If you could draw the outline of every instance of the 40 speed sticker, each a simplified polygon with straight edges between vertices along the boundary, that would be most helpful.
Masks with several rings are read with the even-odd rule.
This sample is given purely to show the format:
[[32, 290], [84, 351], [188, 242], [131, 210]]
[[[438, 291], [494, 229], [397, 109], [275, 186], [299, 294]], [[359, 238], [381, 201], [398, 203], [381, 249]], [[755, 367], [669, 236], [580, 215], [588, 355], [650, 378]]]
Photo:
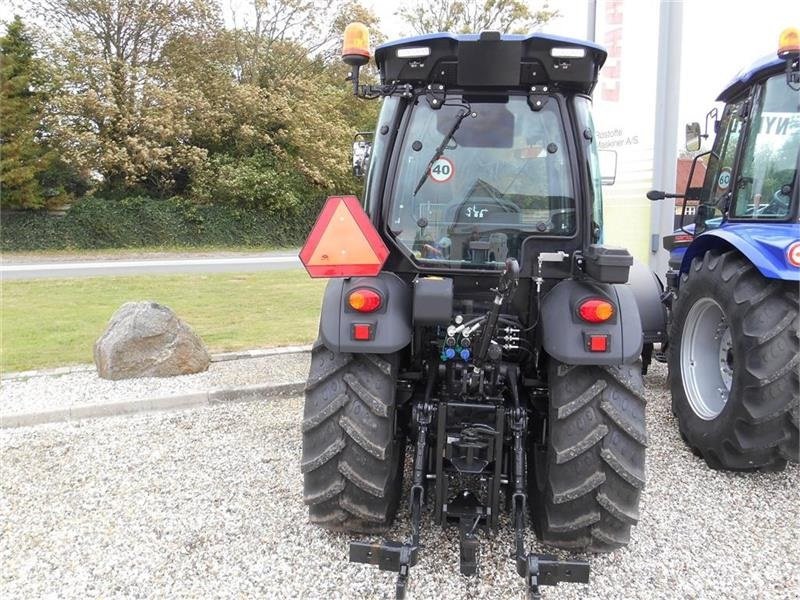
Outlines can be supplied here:
[[452, 161], [444, 157], [439, 157], [431, 166], [429, 172], [429, 176], [435, 183], [443, 183], [448, 181], [452, 178], [455, 169]]

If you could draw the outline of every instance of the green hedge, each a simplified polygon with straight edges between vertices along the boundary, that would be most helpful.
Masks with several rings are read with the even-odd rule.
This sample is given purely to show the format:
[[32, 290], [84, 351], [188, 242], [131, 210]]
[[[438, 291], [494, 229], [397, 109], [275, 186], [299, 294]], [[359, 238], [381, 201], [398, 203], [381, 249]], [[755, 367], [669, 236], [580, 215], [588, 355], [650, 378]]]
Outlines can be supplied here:
[[297, 207], [278, 211], [239, 208], [230, 205], [196, 204], [177, 198], [163, 200], [144, 197], [133, 197], [119, 200], [109, 200], [90, 198], [79, 201], [62, 217], [55, 217], [36, 211], [3, 214], [0, 235], [0, 248], [4, 251], [125, 248], [164, 246], [223, 246], [228, 245], [262, 247], [266, 246], [283, 247], [301, 244], [307, 235], [325, 198], [304, 202]]

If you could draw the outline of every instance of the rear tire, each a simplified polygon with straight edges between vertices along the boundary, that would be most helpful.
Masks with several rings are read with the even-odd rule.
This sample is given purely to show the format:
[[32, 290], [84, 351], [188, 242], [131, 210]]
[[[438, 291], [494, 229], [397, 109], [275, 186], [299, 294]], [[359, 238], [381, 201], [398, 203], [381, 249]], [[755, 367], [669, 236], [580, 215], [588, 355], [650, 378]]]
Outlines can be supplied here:
[[303, 441], [301, 470], [304, 476], [304, 502], [308, 505], [310, 521], [329, 530], [368, 533], [383, 531], [390, 526], [396, 515], [402, 483], [404, 444], [396, 430], [395, 390], [398, 360], [398, 355], [349, 354], [332, 352], [318, 341], [312, 350], [311, 365], [306, 389], [302, 437]]
[[566, 365], [551, 359], [549, 367], [550, 404], [548, 411], [548, 441], [546, 449], [532, 447], [529, 457], [529, 491], [536, 534], [545, 544], [580, 551], [605, 552], [614, 550], [629, 544], [631, 526], [638, 522], [640, 493], [645, 484], [645, 455], [646, 441], [645, 404], [640, 363], [611, 367]]
[[693, 260], [689, 272], [682, 275], [672, 320], [669, 353], [669, 375], [673, 411], [677, 417], [680, 431], [686, 443], [714, 469], [743, 470], [782, 470], [788, 460], [798, 461], [798, 418], [800, 414], [800, 348], [798, 332], [798, 293], [796, 285], [763, 277], [749, 261], [736, 251], [711, 251]]

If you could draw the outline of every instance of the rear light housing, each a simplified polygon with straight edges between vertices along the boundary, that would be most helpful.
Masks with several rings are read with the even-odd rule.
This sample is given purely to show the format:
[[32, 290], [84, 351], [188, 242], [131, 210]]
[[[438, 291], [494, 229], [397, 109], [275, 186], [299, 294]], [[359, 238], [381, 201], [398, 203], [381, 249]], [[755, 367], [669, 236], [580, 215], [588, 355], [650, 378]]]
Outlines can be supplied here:
[[615, 308], [609, 301], [599, 298], [583, 300], [578, 306], [578, 316], [583, 320], [589, 323], [602, 323], [607, 321], [613, 317], [615, 312]]
[[358, 288], [349, 292], [347, 299], [347, 303], [350, 308], [358, 312], [365, 313], [369, 313], [374, 312], [381, 308], [383, 301], [381, 294], [374, 290], [369, 288]]

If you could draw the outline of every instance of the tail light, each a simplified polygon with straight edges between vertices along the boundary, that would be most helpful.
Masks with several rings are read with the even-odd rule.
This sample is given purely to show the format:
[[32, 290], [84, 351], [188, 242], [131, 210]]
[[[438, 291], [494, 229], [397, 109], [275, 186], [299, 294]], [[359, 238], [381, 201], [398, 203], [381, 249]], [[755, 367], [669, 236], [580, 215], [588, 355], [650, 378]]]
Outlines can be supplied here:
[[582, 302], [578, 308], [578, 313], [581, 319], [590, 323], [600, 323], [609, 320], [614, 314], [614, 306], [608, 301], [600, 299], [590, 299]]
[[354, 310], [364, 313], [374, 312], [380, 308], [382, 304], [382, 299], [380, 293], [368, 288], [359, 288], [349, 292], [347, 299], [348, 305]]

